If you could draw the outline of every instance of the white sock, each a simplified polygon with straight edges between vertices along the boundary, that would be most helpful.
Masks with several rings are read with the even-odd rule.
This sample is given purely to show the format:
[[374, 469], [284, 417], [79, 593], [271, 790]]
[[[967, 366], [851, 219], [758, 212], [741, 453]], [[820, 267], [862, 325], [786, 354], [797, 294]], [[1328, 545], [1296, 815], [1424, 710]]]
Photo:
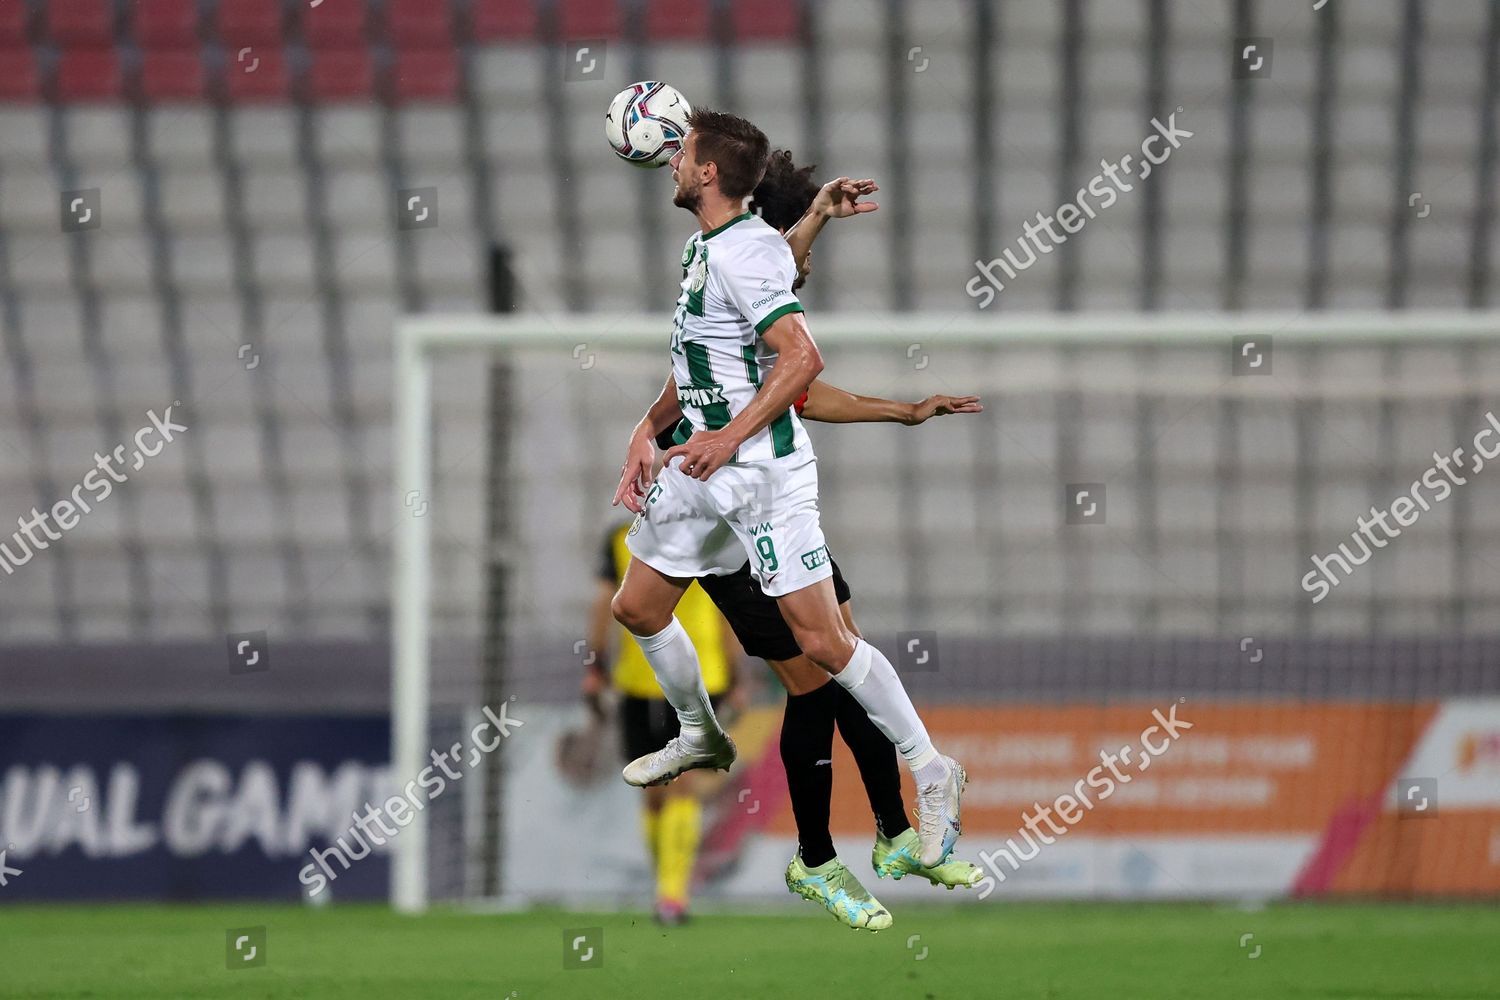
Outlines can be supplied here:
[[854, 653], [848, 664], [834, 677], [866, 711], [872, 721], [892, 742], [905, 759], [918, 782], [934, 780], [946, 774], [946, 768], [933, 745], [923, 724], [893, 667], [880, 651], [862, 639], [857, 639]]
[[659, 633], [647, 637], [635, 636], [668, 701], [676, 710], [683, 740], [699, 748], [704, 748], [710, 735], [722, 732], [705, 688], [696, 651], [684, 628], [674, 616], [670, 624]]

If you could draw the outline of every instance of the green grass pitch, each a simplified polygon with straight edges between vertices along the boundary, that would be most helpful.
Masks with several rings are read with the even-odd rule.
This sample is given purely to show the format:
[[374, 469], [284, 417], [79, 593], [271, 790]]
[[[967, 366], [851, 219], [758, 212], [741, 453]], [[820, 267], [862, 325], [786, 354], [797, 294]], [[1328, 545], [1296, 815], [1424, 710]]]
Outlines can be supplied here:
[[[1500, 998], [1500, 908], [1456, 905], [1282, 905], [1256, 910], [1201, 904], [991, 904], [962, 908], [900, 906], [894, 927], [877, 935], [847, 930], [819, 912], [701, 915], [686, 927], [664, 930], [644, 915], [567, 913], [548, 909], [496, 916], [445, 911], [408, 919], [376, 906], [338, 906], [317, 910], [286, 906], [0, 906], [0, 996], [29, 998], [257, 998], [549, 1000], [553, 998], [649, 998], [653, 1000], [827, 996], [956, 1000], [970, 997], [1264, 1000], [1317, 997], [1363, 1000]], [[227, 970], [225, 930], [262, 925], [267, 928], [265, 965]], [[564, 970], [564, 931], [603, 928], [602, 967]]]

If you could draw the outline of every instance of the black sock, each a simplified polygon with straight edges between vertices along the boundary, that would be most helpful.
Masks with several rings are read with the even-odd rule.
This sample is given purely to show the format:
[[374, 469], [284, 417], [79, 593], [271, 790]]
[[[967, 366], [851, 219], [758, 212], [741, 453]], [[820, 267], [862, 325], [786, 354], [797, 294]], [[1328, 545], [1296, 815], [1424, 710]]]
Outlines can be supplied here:
[[837, 694], [843, 688], [831, 681], [807, 694], [787, 697], [780, 739], [780, 751], [786, 774], [803, 863], [809, 867], [816, 867], [834, 858], [836, 854], [829, 830], [832, 777], [831, 756]]
[[911, 827], [902, 797], [899, 767], [895, 747], [871, 720], [865, 709], [847, 689], [837, 684], [837, 700], [835, 709], [839, 734], [855, 758], [879, 831], [888, 838], [893, 838]]

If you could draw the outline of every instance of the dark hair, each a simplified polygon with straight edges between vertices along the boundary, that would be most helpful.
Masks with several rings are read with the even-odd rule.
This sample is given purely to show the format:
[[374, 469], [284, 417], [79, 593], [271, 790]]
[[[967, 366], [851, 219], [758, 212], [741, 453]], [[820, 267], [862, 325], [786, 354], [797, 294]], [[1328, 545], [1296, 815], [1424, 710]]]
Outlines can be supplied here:
[[765, 175], [753, 191], [751, 207], [769, 226], [784, 231], [790, 229], [806, 213], [821, 188], [812, 178], [816, 166], [796, 167], [791, 152], [784, 150], [776, 150], [771, 153]]
[[714, 162], [718, 168], [719, 190], [727, 198], [743, 198], [750, 195], [765, 173], [769, 156], [769, 141], [763, 132], [745, 118], [700, 107], [691, 111], [688, 117], [689, 131], [697, 135], [695, 157], [698, 163]]

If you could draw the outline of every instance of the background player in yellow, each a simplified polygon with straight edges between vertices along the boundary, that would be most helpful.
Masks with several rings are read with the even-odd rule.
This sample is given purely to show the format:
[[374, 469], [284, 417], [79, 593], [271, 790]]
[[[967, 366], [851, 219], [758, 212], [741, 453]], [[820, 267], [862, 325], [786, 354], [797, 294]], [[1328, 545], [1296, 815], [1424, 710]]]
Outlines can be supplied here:
[[[596, 653], [584, 679], [584, 695], [601, 719], [605, 713], [603, 694], [611, 682], [618, 694], [618, 717], [623, 757], [627, 761], [658, 748], [679, 733], [679, 722], [638, 645], [614, 623], [609, 606], [631, 557], [624, 543], [629, 523], [610, 530], [604, 539], [597, 569], [597, 592], [590, 613], [589, 648]], [[686, 915], [701, 834], [702, 796], [712, 781], [707, 775], [684, 775], [690, 780], [643, 788], [642, 831], [656, 872], [656, 916], [664, 924], [680, 923]], [[706, 690], [716, 707], [726, 699], [736, 708], [740, 647], [727, 622], [704, 591], [696, 585], [687, 590], [675, 613], [698, 650]]]

